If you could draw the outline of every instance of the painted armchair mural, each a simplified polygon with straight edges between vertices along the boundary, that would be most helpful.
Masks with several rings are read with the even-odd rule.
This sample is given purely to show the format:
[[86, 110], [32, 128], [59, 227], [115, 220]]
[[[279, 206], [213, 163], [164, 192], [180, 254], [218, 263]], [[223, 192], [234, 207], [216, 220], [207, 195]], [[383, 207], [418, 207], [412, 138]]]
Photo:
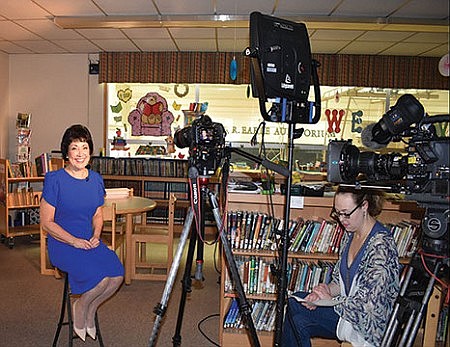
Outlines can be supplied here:
[[139, 101], [135, 109], [128, 114], [128, 122], [131, 124], [133, 136], [140, 136], [144, 135], [151, 136], [171, 136], [171, 125], [174, 120], [173, 114], [169, 111], [166, 99], [157, 93], [153, 92], [149, 92], [143, 97]]

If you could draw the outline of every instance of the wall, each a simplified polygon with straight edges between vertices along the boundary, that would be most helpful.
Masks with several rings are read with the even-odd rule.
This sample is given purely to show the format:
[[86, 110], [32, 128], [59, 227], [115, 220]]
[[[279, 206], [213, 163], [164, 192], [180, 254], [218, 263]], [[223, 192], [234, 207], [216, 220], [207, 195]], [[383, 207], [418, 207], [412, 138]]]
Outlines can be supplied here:
[[95, 152], [102, 146], [103, 136], [103, 111], [102, 86], [98, 84], [96, 75], [89, 75], [88, 70], [89, 59], [88, 55], [48, 55], [9, 55], [10, 75], [10, 98], [8, 127], [9, 131], [9, 146], [8, 157], [13, 160], [16, 154], [15, 121], [18, 112], [32, 113], [31, 123], [32, 135], [31, 139], [32, 159], [44, 152], [48, 152], [54, 149], [59, 149], [61, 137], [65, 129], [72, 124], [79, 123], [87, 125], [90, 129], [94, 138]]
[[9, 101], [9, 59], [7, 54], [0, 53], [0, 158], [7, 156], [8, 150], [8, 123]]

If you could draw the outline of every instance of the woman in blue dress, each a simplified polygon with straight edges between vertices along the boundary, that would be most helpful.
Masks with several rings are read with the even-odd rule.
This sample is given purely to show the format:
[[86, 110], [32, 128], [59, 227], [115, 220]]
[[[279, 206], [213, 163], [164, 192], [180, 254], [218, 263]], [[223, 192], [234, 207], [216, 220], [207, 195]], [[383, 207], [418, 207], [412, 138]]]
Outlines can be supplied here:
[[[399, 264], [396, 244], [390, 233], [376, 218], [382, 212], [383, 200], [382, 194], [366, 189], [358, 189], [340, 186], [335, 195], [331, 217], [340, 223], [346, 232], [341, 245], [339, 258], [334, 268], [331, 282], [318, 284], [310, 293], [295, 293], [295, 296], [304, 298], [308, 301], [301, 303], [292, 297], [288, 301], [283, 330], [282, 346], [289, 347], [299, 346], [304, 347], [311, 347], [310, 337], [321, 337], [346, 341], [357, 347], [376, 347], [380, 345], [399, 290]], [[313, 303], [320, 299], [330, 301], [335, 305], [325, 306], [318, 306]]]
[[66, 168], [46, 173], [40, 207], [41, 225], [48, 234], [48, 252], [51, 263], [56, 267], [67, 273], [72, 293], [81, 295], [74, 301], [73, 306], [74, 332], [84, 341], [87, 333], [91, 338], [96, 339], [96, 332], [94, 319], [97, 308], [117, 291], [123, 281], [124, 269], [117, 255], [104, 244], [100, 239], [103, 224], [102, 207], [104, 203], [105, 190], [102, 177], [97, 173], [86, 168], [93, 152], [93, 143], [91, 135], [88, 129], [81, 125], [73, 125], [65, 131], [61, 143], [61, 152], [67, 163]]

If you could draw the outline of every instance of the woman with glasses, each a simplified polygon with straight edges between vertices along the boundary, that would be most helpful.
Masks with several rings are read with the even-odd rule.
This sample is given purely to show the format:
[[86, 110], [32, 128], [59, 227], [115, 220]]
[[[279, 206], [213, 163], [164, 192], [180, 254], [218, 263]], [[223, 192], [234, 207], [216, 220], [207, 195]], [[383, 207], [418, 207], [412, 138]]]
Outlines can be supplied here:
[[[396, 244], [390, 233], [376, 218], [381, 213], [384, 200], [382, 192], [340, 186], [335, 194], [333, 207], [330, 216], [341, 224], [346, 231], [341, 244], [339, 259], [335, 265], [331, 282], [318, 284], [310, 293], [297, 292], [288, 301], [282, 342], [282, 346], [289, 347], [294, 346], [311, 347], [310, 337], [318, 337], [336, 339], [349, 342], [358, 347], [380, 346], [399, 288], [399, 265]], [[294, 298], [304, 298], [303, 303]], [[318, 305], [322, 303], [327, 306]]]

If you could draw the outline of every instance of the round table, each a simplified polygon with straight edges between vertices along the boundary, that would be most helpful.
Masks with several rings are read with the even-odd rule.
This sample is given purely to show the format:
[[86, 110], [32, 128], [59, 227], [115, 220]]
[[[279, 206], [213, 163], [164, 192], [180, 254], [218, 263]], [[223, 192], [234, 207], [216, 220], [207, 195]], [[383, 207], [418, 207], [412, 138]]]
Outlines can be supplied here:
[[132, 243], [131, 239], [133, 231], [133, 216], [139, 214], [149, 211], [153, 210], [156, 206], [156, 202], [150, 199], [142, 197], [136, 196], [129, 196], [131, 197], [111, 198], [106, 198], [104, 205], [108, 206], [115, 202], [116, 206], [116, 214], [122, 215], [126, 215], [126, 243], [125, 268], [125, 284], [131, 284], [131, 251]]

